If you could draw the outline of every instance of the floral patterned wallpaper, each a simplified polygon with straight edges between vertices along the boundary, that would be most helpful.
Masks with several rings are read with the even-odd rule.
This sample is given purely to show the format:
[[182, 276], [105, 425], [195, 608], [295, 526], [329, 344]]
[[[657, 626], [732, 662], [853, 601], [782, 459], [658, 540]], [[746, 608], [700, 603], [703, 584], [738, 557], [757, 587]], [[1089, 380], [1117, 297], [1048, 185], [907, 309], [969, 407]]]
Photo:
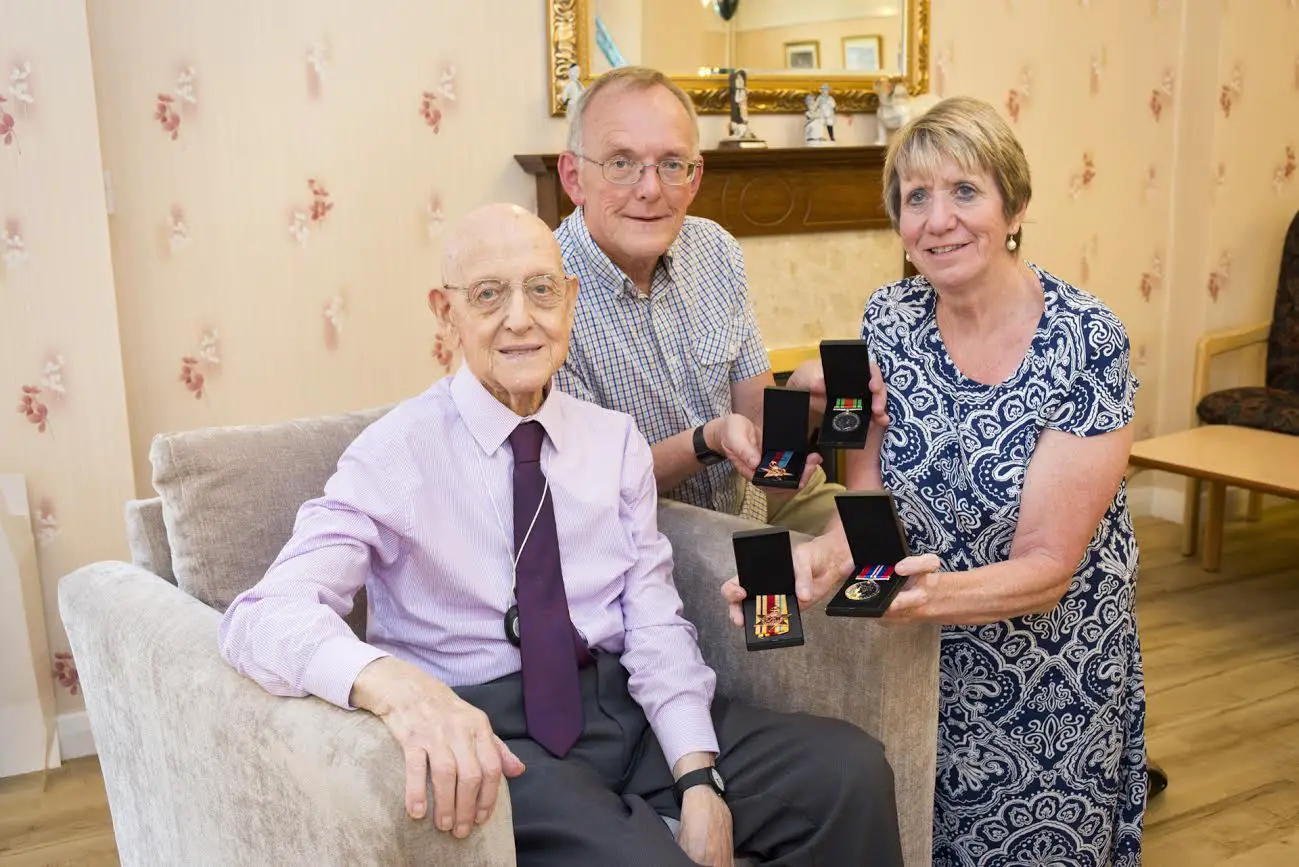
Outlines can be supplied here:
[[[51, 618], [57, 577], [90, 560], [124, 556], [121, 501], [151, 492], [148, 444], [157, 432], [220, 424], [261, 422], [385, 403], [417, 392], [456, 363], [425, 307], [426, 289], [437, 281], [444, 223], [489, 199], [535, 204], [534, 187], [512, 156], [562, 148], [565, 126], [547, 113], [544, 0], [394, 2], [154, 0], [8, 0], [0, 12], [0, 384], [15, 410], [0, 416], [0, 465], [27, 474]], [[1298, 204], [1299, 8], [1290, 0], [932, 0], [932, 83], [937, 95], [974, 94], [1002, 109], [1028, 150], [1036, 190], [1025, 232], [1025, 257], [1101, 296], [1128, 325], [1140, 378], [1139, 436], [1177, 429], [1189, 421], [1188, 355], [1200, 333], [1264, 316], [1270, 306], [1282, 232]], [[784, 346], [853, 333], [867, 293], [901, 274], [900, 246], [890, 231], [744, 240], [754, 298], [769, 346]], [[798, 143], [798, 117], [760, 114], [752, 126], [774, 146]], [[74, 708], [75, 660], [56, 655], [61, 708]], [[873, 140], [874, 118], [857, 114], [841, 124], [850, 143]], [[701, 122], [705, 147], [723, 135], [725, 118], [710, 115]], [[67, 642], [54, 621], [50, 639], [64, 655]]]
[[1027, 216], [1022, 254], [1028, 259], [1099, 296], [1122, 318], [1131, 335], [1134, 365], [1143, 384], [1139, 397], [1138, 428], [1150, 436], [1159, 389], [1160, 311], [1168, 302], [1161, 261], [1167, 255], [1173, 198], [1172, 179], [1177, 129], [1173, 120], [1182, 2], [1138, 3], [1113, 0], [1036, 3], [1001, 0], [933, 0], [934, 84], [936, 95], [971, 94], [987, 100], [1001, 110], [1028, 152], [1035, 192]]
[[76, 669], [57, 612], [57, 580], [89, 561], [127, 556], [122, 523], [123, 503], [134, 491], [120, 338], [101, 170], [94, 84], [85, 6], [76, 2], [0, 2], [0, 400], [0, 472], [25, 475], [32, 528], [41, 575], [42, 598], [22, 600], [30, 615], [41, 609], [52, 649], [49, 673], [61, 712], [81, 708]]
[[[1027, 149], [1035, 189], [1025, 231], [1024, 256], [1099, 296], [1123, 319], [1133, 342], [1132, 364], [1143, 384], [1138, 396], [1137, 437], [1183, 429], [1191, 420], [1189, 369], [1198, 337], [1209, 330], [1264, 320], [1270, 313], [1284, 231], [1299, 205], [1299, 180], [1295, 179], [1295, 150], [1299, 142], [1299, 7], [1291, 0], [1065, 0], [933, 0], [933, 86], [938, 95], [973, 94], [999, 107]], [[1133, 502], [1169, 517], [1180, 517], [1181, 481], [1149, 473], [1137, 486], [1159, 486]], [[1246, 381], [1256, 360], [1245, 356], [1221, 365], [1218, 381]]]
[[545, 113], [544, 3], [511, 2], [506, 16], [496, 4], [444, 2], [366, 6], [335, 0], [268, 4], [129, 0], [89, 5], [104, 160], [114, 204], [111, 226], [137, 490], [149, 492], [148, 442], [156, 432], [216, 424], [268, 421], [389, 402], [421, 390], [455, 364], [425, 305], [427, 289], [439, 279], [441, 233], [446, 220], [488, 199], [535, 203], [532, 179], [514, 164], [513, 154], [559, 148], [565, 130]]

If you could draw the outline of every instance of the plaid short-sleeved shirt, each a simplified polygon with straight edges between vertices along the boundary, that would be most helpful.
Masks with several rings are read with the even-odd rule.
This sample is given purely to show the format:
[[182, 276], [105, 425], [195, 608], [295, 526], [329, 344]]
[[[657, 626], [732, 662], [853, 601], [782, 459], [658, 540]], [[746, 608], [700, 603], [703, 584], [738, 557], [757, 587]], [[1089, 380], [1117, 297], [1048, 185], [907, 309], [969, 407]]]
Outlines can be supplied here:
[[[731, 384], [766, 372], [771, 367], [747, 290], [742, 250], [734, 238], [717, 224], [706, 219], [687, 217], [680, 233], [655, 270], [649, 295], [645, 296], [593, 241], [579, 207], [556, 231], [567, 273], [579, 277], [580, 286], [568, 357], [556, 377], [559, 388], [572, 395], [631, 415], [651, 445], [732, 411]], [[726, 461], [699, 471], [666, 495], [672, 499], [731, 514], [740, 513], [748, 485]]]

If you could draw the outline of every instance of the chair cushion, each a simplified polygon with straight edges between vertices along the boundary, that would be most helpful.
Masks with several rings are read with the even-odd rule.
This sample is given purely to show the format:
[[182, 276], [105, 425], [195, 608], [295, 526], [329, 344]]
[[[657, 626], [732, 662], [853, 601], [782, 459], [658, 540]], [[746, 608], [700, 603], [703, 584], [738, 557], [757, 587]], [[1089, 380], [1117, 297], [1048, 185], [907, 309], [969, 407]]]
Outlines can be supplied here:
[[1299, 436], [1299, 394], [1274, 389], [1255, 387], [1243, 387], [1218, 391], [1205, 396], [1197, 406], [1197, 413], [1201, 421], [1210, 424], [1228, 424], [1290, 434]]
[[326, 417], [262, 426], [214, 428], [154, 437], [150, 450], [154, 486], [160, 496], [176, 583], [182, 590], [222, 612], [238, 594], [258, 582], [290, 537], [299, 507], [304, 501], [321, 495], [344, 450], [370, 424], [385, 414], [391, 406]]

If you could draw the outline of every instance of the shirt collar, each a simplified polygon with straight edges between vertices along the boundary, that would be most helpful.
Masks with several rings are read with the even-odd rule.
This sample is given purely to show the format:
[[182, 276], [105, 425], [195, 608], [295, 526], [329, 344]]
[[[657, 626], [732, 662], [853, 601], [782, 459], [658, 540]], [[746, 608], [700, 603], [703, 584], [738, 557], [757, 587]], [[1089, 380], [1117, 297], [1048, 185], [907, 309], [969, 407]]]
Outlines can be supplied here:
[[520, 417], [494, 397], [474, 375], [466, 364], [462, 363], [452, 381], [450, 388], [452, 399], [461, 417], [472, 436], [487, 455], [493, 455], [509, 437], [516, 427], [524, 421], [535, 420], [541, 424], [555, 449], [561, 451], [563, 442], [563, 417], [562, 400], [552, 378], [547, 395], [538, 411], [529, 417]]
[[[610, 258], [592, 237], [584, 220], [584, 210], [580, 205], [567, 220], [572, 222], [575, 237], [579, 250], [599, 281], [613, 293], [621, 292], [632, 297], [638, 296], [639, 292], [634, 283]], [[676, 281], [674, 265], [681, 243], [680, 232], [665, 253], [659, 259], [670, 280]]]
[[682, 245], [682, 232], [678, 232], [677, 236], [661, 258], [661, 261], [669, 277], [674, 283], [678, 281], [677, 267], [679, 260], [679, 255]]

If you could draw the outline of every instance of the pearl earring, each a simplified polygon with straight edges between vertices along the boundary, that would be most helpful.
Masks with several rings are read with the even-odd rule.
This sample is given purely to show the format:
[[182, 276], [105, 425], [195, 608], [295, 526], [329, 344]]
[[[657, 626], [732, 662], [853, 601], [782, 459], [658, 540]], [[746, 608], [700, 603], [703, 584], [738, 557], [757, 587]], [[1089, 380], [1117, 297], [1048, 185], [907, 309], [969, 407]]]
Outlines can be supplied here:
[[1007, 250], [1012, 252], [1016, 250], [1018, 246], [1017, 242], [1013, 236], [1009, 236], [1007, 240], [1005, 245]]
[[910, 253], [904, 253], [904, 258], [907, 262], [911, 262], [912, 260], [909, 254]]

